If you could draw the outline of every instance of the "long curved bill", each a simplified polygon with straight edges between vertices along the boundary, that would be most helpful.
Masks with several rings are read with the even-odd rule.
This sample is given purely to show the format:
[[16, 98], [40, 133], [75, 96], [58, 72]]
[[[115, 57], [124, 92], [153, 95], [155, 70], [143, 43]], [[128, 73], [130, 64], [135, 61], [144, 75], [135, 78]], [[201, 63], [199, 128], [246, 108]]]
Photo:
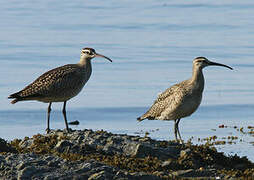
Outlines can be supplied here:
[[209, 61], [209, 65], [218, 66], [222, 66], [230, 69], [233, 70], [233, 68], [224, 64], [222, 64], [214, 62]]
[[111, 62], [113, 61], [109, 58], [103, 55], [96, 53], [95, 56], [97, 57], [101, 57], [106, 59], [110, 61]]

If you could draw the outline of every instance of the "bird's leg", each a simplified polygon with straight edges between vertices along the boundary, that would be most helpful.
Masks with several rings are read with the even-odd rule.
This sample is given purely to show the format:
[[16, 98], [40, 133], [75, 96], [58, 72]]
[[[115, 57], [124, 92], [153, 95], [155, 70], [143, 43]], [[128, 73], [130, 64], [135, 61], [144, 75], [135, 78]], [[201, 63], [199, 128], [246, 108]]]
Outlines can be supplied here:
[[69, 132], [69, 130], [66, 116], [66, 102], [68, 101], [64, 101], [63, 109], [62, 113], [63, 112], [65, 123], [67, 132]]
[[175, 124], [174, 122], [174, 128], [175, 140], [178, 141], [177, 134], [178, 130], [177, 132], [177, 120], [174, 120]]
[[50, 131], [49, 124], [50, 118], [51, 106], [52, 102], [50, 102], [48, 108], [47, 121], [47, 126], [46, 133], [48, 134]]
[[179, 128], [178, 124], [179, 126], [180, 119], [178, 119], [176, 123], [177, 131], [178, 134], [180, 139], [180, 141], [183, 145], [183, 141], [180, 134]]

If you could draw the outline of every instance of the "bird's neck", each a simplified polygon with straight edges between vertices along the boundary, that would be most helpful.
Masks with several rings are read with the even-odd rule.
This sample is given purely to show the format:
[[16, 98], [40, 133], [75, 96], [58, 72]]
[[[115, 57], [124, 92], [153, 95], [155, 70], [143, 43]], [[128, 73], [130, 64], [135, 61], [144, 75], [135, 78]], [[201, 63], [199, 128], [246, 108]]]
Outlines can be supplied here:
[[81, 57], [79, 63], [78, 64], [82, 66], [91, 66], [91, 60], [92, 59], [88, 58]]
[[200, 91], [203, 92], [205, 80], [204, 79], [203, 73], [201, 68], [199, 68], [193, 67], [192, 77], [191, 79], [191, 83], [197, 88], [194, 88]]

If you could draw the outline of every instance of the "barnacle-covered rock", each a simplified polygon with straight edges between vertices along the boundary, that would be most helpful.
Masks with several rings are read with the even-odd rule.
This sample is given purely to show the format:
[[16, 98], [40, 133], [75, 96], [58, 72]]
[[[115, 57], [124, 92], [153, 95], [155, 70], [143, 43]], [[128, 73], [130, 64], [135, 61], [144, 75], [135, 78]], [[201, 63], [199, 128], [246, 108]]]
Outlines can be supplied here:
[[204, 179], [229, 178], [253, 178], [254, 172], [254, 164], [244, 157], [232, 156], [227, 157], [208, 144], [203, 145], [179, 144], [173, 141], [157, 141], [147, 137], [131, 136], [124, 134], [113, 134], [102, 130], [98, 131], [86, 130], [77, 130], [69, 133], [59, 130], [53, 131], [46, 135], [38, 134], [30, 138], [27, 137], [22, 140], [16, 139], [9, 143], [2, 141], [5, 146], [16, 151], [8, 151], [0, 154], [0, 179], [25, 178], [29, 176], [32, 179], [66, 179], [70, 178], [79, 179], [164, 179], [199, 178]]

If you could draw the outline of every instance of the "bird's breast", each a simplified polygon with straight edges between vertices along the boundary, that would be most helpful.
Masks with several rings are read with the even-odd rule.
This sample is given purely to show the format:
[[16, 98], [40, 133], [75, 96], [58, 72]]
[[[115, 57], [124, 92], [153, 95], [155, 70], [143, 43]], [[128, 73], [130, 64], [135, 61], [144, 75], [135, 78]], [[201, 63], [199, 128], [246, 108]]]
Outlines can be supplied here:
[[200, 95], [186, 97], [183, 102], [179, 107], [180, 112], [179, 116], [184, 117], [189, 116], [196, 111], [200, 104], [202, 99], [202, 94], [198, 94]]

